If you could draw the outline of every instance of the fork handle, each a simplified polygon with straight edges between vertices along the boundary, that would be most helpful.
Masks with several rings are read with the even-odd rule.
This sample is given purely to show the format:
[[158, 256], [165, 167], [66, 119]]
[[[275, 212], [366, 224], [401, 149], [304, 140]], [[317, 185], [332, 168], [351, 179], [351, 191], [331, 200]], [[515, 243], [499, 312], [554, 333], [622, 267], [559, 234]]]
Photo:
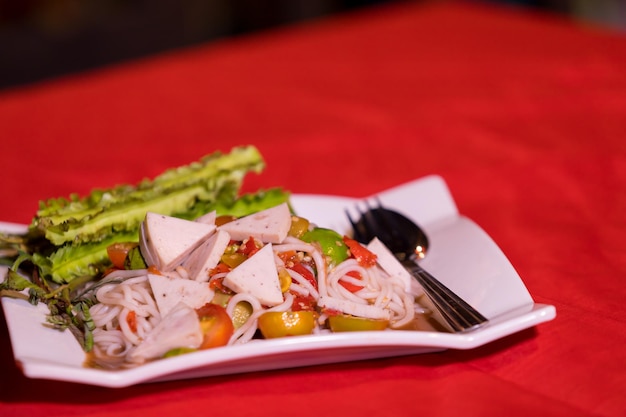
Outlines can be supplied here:
[[481, 314], [460, 297], [420, 266], [413, 259], [402, 262], [405, 267], [418, 282], [454, 332], [467, 332], [483, 326], [489, 320]]

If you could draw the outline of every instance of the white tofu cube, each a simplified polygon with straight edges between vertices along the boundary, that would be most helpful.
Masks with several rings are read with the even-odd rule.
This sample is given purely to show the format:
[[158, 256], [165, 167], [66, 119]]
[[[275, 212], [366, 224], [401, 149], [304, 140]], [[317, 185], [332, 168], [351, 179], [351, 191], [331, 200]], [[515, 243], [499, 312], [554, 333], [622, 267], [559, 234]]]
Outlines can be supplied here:
[[230, 235], [226, 232], [222, 230], [218, 230], [204, 243], [190, 254], [188, 258], [181, 264], [188, 271], [190, 279], [198, 281], [205, 282], [209, 280], [209, 272], [219, 263], [220, 259], [228, 245], [230, 241]]
[[222, 225], [218, 229], [228, 232], [233, 240], [245, 240], [251, 236], [260, 241], [266, 243], [282, 243], [288, 233], [291, 226], [291, 214], [287, 203], [283, 203], [274, 207], [252, 214]]
[[216, 227], [215, 225], [208, 224], [181, 219], [149, 212], [146, 216], [143, 232], [145, 236], [145, 244], [148, 247], [154, 261], [157, 262], [157, 268], [162, 271], [170, 271], [180, 264], [183, 259], [207, 239], [212, 234]]
[[206, 282], [200, 282], [178, 278], [171, 278], [161, 275], [149, 274], [148, 277], [150, 285], [160, 313], [162, 317], [168, 314], [177, 304], [182, 303], [194, 309], [198, 309], [212, 300], [214, 296], [214, 292]]
[[239, 293], [246, 293], [255, 296], [263, 305], [270, 306], [274, 306], [284, 302], [273, 252], [271, 244], [266, 244], [263, 248], [235, 268], [226, 275], [223, 282], [226, 286]]
[[370, 251], [377, 255], [377, 263], [386, 273], [392, 276], [396, 276], [400, 278], [404, 284], [405, 291], [409, 292], [411, 288], [412, 278], [408, 271], [406, 269], [397, 259], [393, 254], [378, 238], [374, 238], [367, 246]]

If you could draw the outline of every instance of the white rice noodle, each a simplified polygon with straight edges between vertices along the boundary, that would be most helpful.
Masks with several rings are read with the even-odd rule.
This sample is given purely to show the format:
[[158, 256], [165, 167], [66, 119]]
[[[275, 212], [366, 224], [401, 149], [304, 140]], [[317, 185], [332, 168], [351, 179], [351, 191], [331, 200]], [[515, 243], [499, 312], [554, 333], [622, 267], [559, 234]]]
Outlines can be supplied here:
[[103, 280], [107, 280], [120, 278], [127, 279], [129, 278], [140, 277], [148, 273], [148, 269], [139, 269], [137, 270], [115, 270], [108, 274]]
[[263, 310], [263, 307], [257, 298], [247, 293], [237, 293], [229, 301], [226, 307], [226, 311], [232, 319], [235, 306], [240, 302], [247, 302], [251, 305], [252, 309], [251, 315], [245, 323], [238, 329], [236, 329], [228, 344], [232, 344], [240, 339], [245, 340], [250, 340], [253, 336], [256, 329], [256, 322], [252, 319], [255, 314]]
[[402, 298], [404, 309], [402, 310], [404, 314], [399, 314], [394, 316], [392, 322], [392, 328], [400, 328], [410, 323], [415, 317], [416, 311], [414, 302], [414, 298], [409, 294], [405, 294]]
[[305, 297], [310, 295], [310, 291], [306, 288], [292, 282], [289, 288], [289, 291]]
[[[317, 302], [320, 306], [341, 311], [347, 314], [369, 318], [380, 318], [389, 319], [391, 328], [399, 328], [408, 324], [414, 319], [416, 312], [414, 304], [414, 295], [404, 292], [404, 285], [397, 277], [388, 275], [378, 267], [363, 268], [355, 259], [348, 259], [335, 267], [327, 276], [327, 294]], [[352, 292], [341, 285], [340, 281], [346, 282], [364, 287], [360, 290]], [[359, 274], [361, 279], [346, 275], [354, 271]]]
[[287, 237], [282, 244], [277, 244], [273, 246], [273, 249], [276, 254], [284, 252], [293, 251], [309, 254], [314, 262], [317, 273], [318, 287], [319, 294], [325, 294], [326, 290], [325, 288], [326, 276], [326, 263], [320, 250], [316, 246], [293, 237]]
[[96, 328], [93, 333], [94, 341], [94, 351], [99, 356], [104, 356], [116, 358], [124, 357], [133, 345], [126, 339], [121, 331], [117, 330], [107, 330], [99, 328]]
[[353, 301], [327, 296], [321, 296], [318, 302], [319, 305], [326, 308], [340, 311], [346, 314], [372, 319], [390, 320], [390, 314], [388, 310], [369, 304], [364, 304], [352, 302]]
[[[311, 282], [303, 276], [297, 272], [291, 269], [287, 268], [287, 271], [292, 279], [292, 284], [289, 289], [303, 295], [311, 295], [315, 299], [319, 299], [319, 294]], [[294, 280], [297, 284], [293, 284]]]
[[190, 279], [190, 276], [188, 270], [182, 266], [177, 266], [175, 269], [175, 270], [179, 275], [180, 278], [185, 279]]
[[101, 302], [101, 303], [96, 304], [90, 308], [90, 314], [93, 320], [96, 327], [110, 328], [111, 324], [117, 317], [121, 309], [119, 306], [112, 305], [106, 304]]
[[141, 341], [141, 340], [134, 332], [130, 327], [127, 318], [130, 310], [126, 308], [123, 308], [120, 313], [118, 317], [118, 322], [121, 330], [126, 338], [134, 345], [138, 345]]
[[170, 271], [159, 271], [160, 274], [169, 278], [174, 279], [187, 279], [187, 280], [191, 279], [188, 270], [182, 266], [177, 266], [177, 267]]
[[316, 251], [312, 253], [312, 257], [315, 264], [316, 265], [318, 289], [319, 296], [327, 295], [327, 287], [326, 289], [327, 277], [326, 264], [323, 257], [322, 253], [320, 251]]
[[[94, 333], [94, 351], [102, 352], [108, 356], [117, 357], [124, 356], [130, 348], [140, 343], [145, 336], [160, 320], [160, 315], [155, 301], [152, 296], [151, 290], [146, 273], [142, 271], [126, 271], [112, 274], [105, 279], [110, 280], [125, 278], [121, 283], [109, 283], [104, 285], [96, 291], [96, 297], [99, 302], [90, 308], [90, 314], [96, 326]], [[132, 311], [135, 315], [136, 330], [132, 329], [129, 323], [128, 316]], [[138, 276], [132, 276], [129, 272], [138, 273], [143, 273]]]
[[352, 293], [339, 283], [340, 280], [344, 280], [357, 285], [364, 285], [364, 282], [354, 277], [347, 276], [345, 275], [351, 272], [356, 272], [363, 276], [367, 275], [365, 268], [361, 267], [355, 259], [348, 259], [335, 267], [334, 269], [330, 271], [327, 277], [327, 292], [328, 296], [349, 300], [356, 303], [364, 304], [368, 304], [368, 300], [361, 297], [356, 293]]

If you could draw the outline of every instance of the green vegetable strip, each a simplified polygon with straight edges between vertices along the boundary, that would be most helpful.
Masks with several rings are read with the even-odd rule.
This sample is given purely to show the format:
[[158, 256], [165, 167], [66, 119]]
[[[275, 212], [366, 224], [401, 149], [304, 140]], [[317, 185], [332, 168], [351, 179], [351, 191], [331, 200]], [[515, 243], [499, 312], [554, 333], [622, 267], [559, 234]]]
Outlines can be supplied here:
[[162, 194], [155, 198], [145, 201], [134, 201], [116, 205], [92, 218], [85, 218], [83, 222], [65, 223], [65, 228], [51, 227], [45, 230], [45, 237], [56, 246], [67, 242], [81, 243], [101, 240], [112, 233], [120, 231], [137, 230], [148, 211], [169, 215], [175, 212], [184, 212], [192, 206], [196, 199], [211, 200], [217, 191], [211, 192], [205, 189], [203, 185], [195, 185], [188, 188], [174, 191], [168, 194]]
[[220, 152], [216, 152], [188, 165], [168, 170], [152, 180], [144, 180], [136, 186], [123, 185], [105, 190], [93, 190], [89, 196], [82, 198], [75, 194], [71, 195], [69, 200], [64, 198], [56, 198], [41, 202], [34, 223], [44, 223], [46, 227], [62, 223], [70, 219], [80, 220], [87, 217], [91, 217], [114, 205], [133, 200], [147, 200], [153, 195], [159, 195], [172, 189], [183, 188], [192, 184], [205, 181], [220, 171], [235, 173], [242, 170], [259, 172], [264, 168], [264, 163], [260, 154], [257, 149], [251, 146], [234, 148], [231, 153], [225, 155]]
[[[260, 172], [264, 167], [264, 161], [256, 148], [249, 146], [234, 148], [228, 155], [217, 152], [189, 165], [168, 170], [151, 181], [146, 179], [135, 187], [126, 185], [104, 190], [95, 190], [83, 199], [73, 195], [69, 200], [61, 198], [49, 200], [40, 204], [40, 208], [30, 227], [30, 236], [43, 235], [49, 243], [47, 254], [35, 253], [32, 259], [42, 275], [59, 284], [70, 282], [80, 276], [93, 276], [101, 272], [107, 265], [106, 247], [113, 243], [125, 241], [138, 241], [139, 228], [147, 212], [152, 212], [184, 218], [193, 218], [219, 207], [233, 207], [245, 175], [249, 172]], [[268, 201], [287, 200], [287, 194], [279, 190], [260, 199]], [[252, 207], [256, 198], [249, 198]]]
[[[67, 244], [61, 247], [49, 257], [35, 257], [35, 263], [39, 266], [41, 275], [50, 277], [53, 281], [59, 283], [68, 282], [77, 277], [85, 275], [96, 275], [108, 266], [108, 258], [106, 248], [116, 242], [138, 242], [138, 231], [132, 231], [127, 233], [110, 233], [109, 237], [99, 242], [87, 243], [76, 245]], [[275, 188], [265, 191], [261, 190], [253, 194], [247, 194], [233, 200], [221, 198], [217, 202], [203, 208], [197, 212], [191, 211], [184, 213], [175, 213], [174, 216], [192, 219], [215, 209], [220, 214], [231, 214], [239, 217], [271, 207], [288, 201], [290, 194], [279, 188]]]
[[251, 171], [260, 172], [264, 167], [264, 162], [256, 147], [240, 147], [225, 155], [217, 153], [205, 157], [202, 161], [167, 171], [152, 181], [144, 180], [136, 189], [128, 186], [114, 188], [108, 191], [96, 191], [84, 199], [77, 199], [73, 197], [71, 201], [60, 199], [53, 199], [42, 205], [31, 225], [31, 229], [39, 229], [53, 245], [61, 245], [67, 242], [79, 243], [103, 239], [112, 231], [127, 231], [136, 229], [148, 210], [168, 215], [187, 212], [199, 201], [214, 201], [223, 188], [234, 190], [234, 195], [228, 196], [234, 199], [246, 173]]
[[[279, 188], [275, 188], [267, 190], [260, 190], [253, 194], [245, 194], [236, 199], [228, 204], [224, 204], [225, 200], [219, 200], [217, 204], [211, 210], [215, 209], [218, 215], [226, 214], [238, 217], [242, 217], [289, 201], [290, 194], [284, 190]], [[197, 214], [194, 218], [198, 217]]]
[[112, 235], [108, 238], [99, 242], [76, 245], [67, 245], [62, 247], [47, 258], [47, 261], [36, 259], [42, 275], [46, 276], [50, 276], [52, 280], [58, 283], [64, 282], [68, 282], [77, 277], [86, 275], [90, 276], [94, 276], [102, 272], [108, 265], [107, 247], [112, 244], [118, 242], [136, 242], [138, 238], [138, 233], [133, 231], [123, 234], [118, 234]]

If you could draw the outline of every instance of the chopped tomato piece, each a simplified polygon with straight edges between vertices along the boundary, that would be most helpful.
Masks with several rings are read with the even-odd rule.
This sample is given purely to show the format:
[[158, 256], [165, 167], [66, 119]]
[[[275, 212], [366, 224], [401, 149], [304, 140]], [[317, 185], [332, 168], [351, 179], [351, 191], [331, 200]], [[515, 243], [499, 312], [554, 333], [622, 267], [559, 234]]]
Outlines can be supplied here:
[[344, 313], [338, 310], [328, 308], [324, 308], [323, 311], [324, 314], [330, 317], [331, 316], [340, 315]]
[[293, 293], [292, 292], [293, 298], [294, 296], [291, 308], [292, 311], [314, 311], [316, 303], [315, 299], [309, 295], [307, 296], [299, 294]]
[[[358, 285], [341, 279], [340, 278], [339, 283], [341, 285], [349, 291], [354, 293], [364, 288], [364, 286]], [[351, 271], [346, 274], [346, 275], [351, 276], [351, 277], [361, 279], [362, 277], [355, 271]]]
[[112, 244], [107, 247], [107, 254], [109, 258], [115, 267], [119, 269], [125, 269], [125, 261], [127, 257], [130, 250], [134, 248], [138, 245], [136, 242], [118, 242], [113, 244]]
[[152, 265], [148, 267], [148, 273], [151, 274], [157, 275], [161, 275], [161, 272], [155, 267], [157, 266]]
[[220, 226], [227, 223], [231, 222], [237, 219], [235, 216], [229, 215], [219, 215], [221, 216], [217, 216], [215, 220], [215, 225], [219, 227]]
[[280, 252], [278, 256], [285, 264], [288, 267], [296, 263], [300, 262], [297, 256], [297, 252], [294, 250], [288, 250], [290, 251]]
[[136, 312], [133, 310], [128, 313], [126, 317], [126, 321], [130, 329], [133, 333], [137, 333], [137, 321]]
[[118, 268], [113, 266], [113, 267], [106, 268], [104, 272], [103, 271], [103, 276], [106, 276], [113, 272], [121, 270]]
[[209, 282], [209, 286], [212, 290], [216, 290], [226, 294], [229, 294], [233, 292], [223, 284], [223, 277], [219, 277], [221, 278], [215, 278], [210, 280]]
[[364, 246], [355, 240], [348, 237], [344, 235], [343, 240], [348, 247], [351, 254], [357, 261], [361, 266], [366, 267], [371, 267], [375, 265], [377, 260], [377, 256], [372, 252], [370, 251]]
[[244, 254], [249, 257], [255, 254], [261, 247], [262, 246], [258, 245], [254, 238], [251, 235], [250, 237], [242, 242], [238, 250], [238, 252]]
[[301, 275], [311, 283], [316, 290], [317, 288], [317, 281], [315, 277], [311, 271], [301, 263], [299, 262], [289, 267], [289, 268]]
[[205, 349], [222, 346], [226, 346], [234, 332], [234, 326], [230, 317], [224, 307], [212, 303], [208, 303], [196, 310], [204, 336], [203, 341], [199, 349]]
[[220, 262], [209, 272], [209, 276], [213, 276], [222, 273], [226, 273], [230, 271], [231, 267], [226, 264], [222, 262]]

